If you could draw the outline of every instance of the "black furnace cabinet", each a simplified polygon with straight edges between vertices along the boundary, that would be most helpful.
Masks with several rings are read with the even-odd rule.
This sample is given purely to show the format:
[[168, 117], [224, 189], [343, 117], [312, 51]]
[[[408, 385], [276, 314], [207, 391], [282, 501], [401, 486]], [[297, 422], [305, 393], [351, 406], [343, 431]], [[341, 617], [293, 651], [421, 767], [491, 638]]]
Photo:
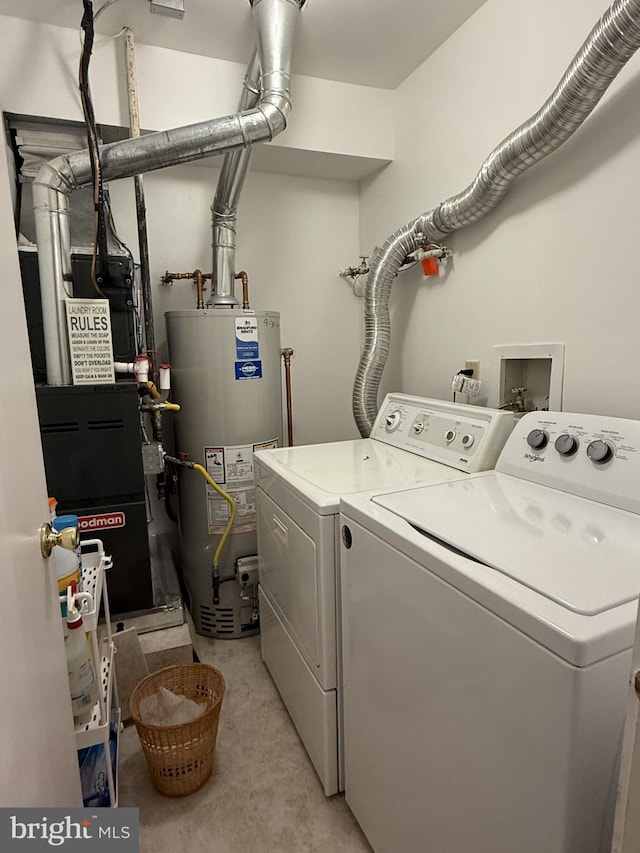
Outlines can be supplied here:
[[112, 614], [123, 614], [153, 608], [153, 599], [145, 495], [145, 485], [141, 448], [137, 386], [133, 381], [106, 385], [36, 386], [36, 393], [48, 491], [58, 502], [57, 514], [71, 513], [79, 516], [82, 540], [99, 537], [113, 560], [113, 566], [106, 575]]

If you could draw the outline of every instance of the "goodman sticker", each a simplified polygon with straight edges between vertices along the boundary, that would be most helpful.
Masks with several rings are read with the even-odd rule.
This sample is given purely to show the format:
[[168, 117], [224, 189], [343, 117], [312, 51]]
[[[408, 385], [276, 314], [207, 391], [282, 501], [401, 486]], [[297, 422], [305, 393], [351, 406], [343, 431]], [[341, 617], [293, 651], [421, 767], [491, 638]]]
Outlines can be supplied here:
[[258, 325], [257, 320], [254, 315], [235, 318], [236, 358], [240, 360], [254, 360], [259, 358]]
[[262, 360], [252, 360], [250, 361], [235, 361], [235, 376], [236, 380], [251, 379], [262, 379]]
[[117, 511], [115, 512], [83, 516], [79, 516], [79, 525], [81, 533], [98, 530], [105, 530], [124, 527], [126, 522], [125, 516], [124, 512]]

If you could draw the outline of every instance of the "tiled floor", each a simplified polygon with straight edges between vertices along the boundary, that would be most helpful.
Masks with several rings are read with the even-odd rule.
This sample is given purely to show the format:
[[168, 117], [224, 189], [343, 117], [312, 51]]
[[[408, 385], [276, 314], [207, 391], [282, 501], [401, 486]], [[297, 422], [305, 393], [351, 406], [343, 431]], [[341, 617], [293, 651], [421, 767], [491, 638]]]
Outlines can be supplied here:
[[185, 798], [173, 799], [157, 793], [150, 782], [135, 727], [129, 725], [121, 735], [119, 770], [119, 805], [140, 808], [140, 853], [322, 853], [372, 853], [341, 794], [327, 799], [281, 700], [260, 657], [260, 637], [236, 640], [212, 640], [195, 637], [200, 660], [218, 668], [226, 679], [226, 693], [223, 701], [213, 775], [203, 789]]

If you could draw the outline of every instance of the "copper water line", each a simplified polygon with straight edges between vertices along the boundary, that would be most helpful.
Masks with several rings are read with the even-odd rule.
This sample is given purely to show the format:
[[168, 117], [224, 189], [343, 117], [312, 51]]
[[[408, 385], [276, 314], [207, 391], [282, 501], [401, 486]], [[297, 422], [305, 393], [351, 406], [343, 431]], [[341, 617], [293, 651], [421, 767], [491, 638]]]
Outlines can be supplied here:
[[293, 348], [282, 348], [281, 353], [284, 360], [285, 372], [285, 379], [287, 414], [288, 446], [293, 446], [292, 404], [291, 403], [291, 358], [294, 353]]
[[248, 276], [245, 271], [241, 271], [234, 274], [234, 280], [242, 279], [243, 296], [243, 300], [242, 309], [250, 309], [248, 290]]
[[213, 278], [210, 273], [205, 274], [199, 268], [192, 272], [184, 273], [171, 273], [166, 271], [162, 279], [163, 284], [170, 284], [175, 280], [180, 280], [189, 279], [193, 280], [196, 285], [197, 297], [197, 309], [204, 309], [204, 291], [205, 289], [204, 282]]

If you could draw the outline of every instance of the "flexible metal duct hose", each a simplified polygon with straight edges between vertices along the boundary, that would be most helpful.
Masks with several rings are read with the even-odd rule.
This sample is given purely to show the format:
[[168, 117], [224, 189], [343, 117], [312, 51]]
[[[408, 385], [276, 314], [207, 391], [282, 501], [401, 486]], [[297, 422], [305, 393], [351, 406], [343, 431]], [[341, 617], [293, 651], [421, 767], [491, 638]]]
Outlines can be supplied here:
[[613, 80], [640, 46], [640, 0], [617, 0], [605, 13], [593, 29], [552, 94], [538, 112], [507, 137], [486, 159], [472, 183], [460, 193], [450, 198], [393, 234], [375, 252], [371, 260], [365, 300], [365, 340], [353, 390], [353, 414], [361, 435], [369, 436], [376, 416], [379, 385], [389, 351], [390, 340], [389, 299], [392, 283], [405, 257], [425, 242], [441, 240], [445, 236], [480, 219], [496, 207], [516, 178], [565, 142], [591, 113]]

